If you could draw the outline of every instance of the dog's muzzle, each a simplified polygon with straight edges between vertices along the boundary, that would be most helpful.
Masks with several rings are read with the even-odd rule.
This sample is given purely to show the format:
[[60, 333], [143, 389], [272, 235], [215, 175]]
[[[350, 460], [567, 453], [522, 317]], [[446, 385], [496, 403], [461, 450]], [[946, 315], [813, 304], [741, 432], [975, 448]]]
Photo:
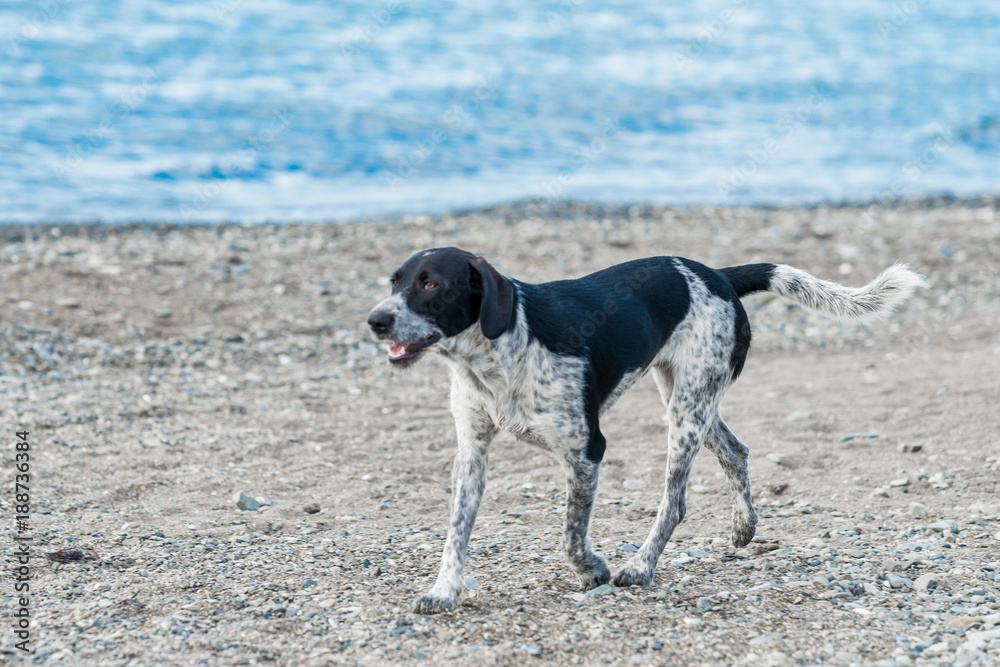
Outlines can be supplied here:
[[[405, 364], [416, 359], [422, 351], [440, 340], [441, 334], [434, 332], [430, 332], [415, 340], [405, 341], [392, 340], [388, 352], [388, 360], [394, 364]], [[368, 323], [374, 334], [381, 339], [393, 339], [393, 330], [396, 318], [390, 313], [376, 310], [369, 314]]]

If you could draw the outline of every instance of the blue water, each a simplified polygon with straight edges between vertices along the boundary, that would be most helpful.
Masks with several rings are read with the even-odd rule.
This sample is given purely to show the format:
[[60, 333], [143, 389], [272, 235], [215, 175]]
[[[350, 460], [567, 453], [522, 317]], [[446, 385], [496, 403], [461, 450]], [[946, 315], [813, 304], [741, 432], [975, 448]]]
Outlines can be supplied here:
[[529, 197], [680, 204], [780, 204], [913, 197], [942, 193], [964, 196], [1000, 193], [1000, 4], [994, 0], [866, 2], [858, 0], [691, 2], [564, 0], [452, 2], [336, 2], [43, 0], [0, 4], [0, 221], [308, 221], [440, 212]]

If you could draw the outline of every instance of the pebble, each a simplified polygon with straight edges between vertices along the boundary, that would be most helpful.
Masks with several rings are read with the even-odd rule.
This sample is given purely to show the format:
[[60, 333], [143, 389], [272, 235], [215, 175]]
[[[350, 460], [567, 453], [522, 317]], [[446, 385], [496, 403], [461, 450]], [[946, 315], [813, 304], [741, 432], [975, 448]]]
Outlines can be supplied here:
[[905, 487], [910, 485], [910, 481], [909, 477], [905, 477], [896, 479], [890, 481], [889, 486], [892, 487]]
[[911, 516], [916, 517], [923, 517], [928, 516], [928, 508], [923, 504], [918, 502], [914, 502], [909, 504], [909, 512]]
[[930, 527], [937, 532], [951, 534], [957, 534], [959, 531], [959, 526], [957, 522], [952, 520], [944, 520], [932, 524]]
[[599, 598], [605, 595], [609, 595], [615, 593], [615, 587], [610, 584], [603, 584], [584, 593], [585, 597], [594, 597]]
[[233, 500], [238, 508], [245, 511], [257, 511], [261, 506], [259, 502], [254, 498], [242, 491], [241, 491], [234, 495]]
[[308, 514], [318, 514], [321, 510], [321, 506], [315, 502], [311, 502], [303, 506], [303, 511]]
[[464, 578], [463, 584], [465, 588], [471, 591], [476, 591], [479, 587], [479, 580], [475, 577], [469, 577]]
[[912, 589], [914, 586], [914, 581], [900, 575], [890, 573], [886, 573], [885, 578], [892, 588], [896, 588], [896, 589], [904, 587]]
[[769, 461], [777, 465], [782, 465], [783, 459], [781, 455], [774, 452], [772, 452], [765, 455], [765, 458]]
[[966, 633], [966, 639], [972, 641], [980, 641], [984, 642], [991, 641], [995, 639], [1000, 639], [1000, 628], [993, 629]]
[[808, 541], [806, 545], [808, 548], [818, 550], [826, 547], [826, 542], [819, 538], [813, 538]]

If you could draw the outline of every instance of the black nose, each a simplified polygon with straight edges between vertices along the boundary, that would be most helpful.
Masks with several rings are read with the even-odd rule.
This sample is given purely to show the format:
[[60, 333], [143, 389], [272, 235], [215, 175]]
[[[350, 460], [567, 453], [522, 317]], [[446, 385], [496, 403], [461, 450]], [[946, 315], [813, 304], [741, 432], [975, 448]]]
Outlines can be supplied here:
[[381, 311], [373, 311], [370, 315], [367, 321], [373, 331], [377, 334], [386, 334], [392, 325], [393, 323], [393, 317], [388, 313]]

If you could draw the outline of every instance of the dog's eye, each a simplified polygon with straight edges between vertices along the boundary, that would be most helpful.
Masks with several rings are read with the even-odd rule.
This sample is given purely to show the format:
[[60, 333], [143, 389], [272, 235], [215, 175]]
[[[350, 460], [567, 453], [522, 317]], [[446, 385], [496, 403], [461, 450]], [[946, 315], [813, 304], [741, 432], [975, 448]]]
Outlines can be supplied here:
[[394, 287], [398, 286], [399, 282], [399, 279], [397, 278], [391, 278], [390, 281], [392, 286]]
[[423, 287], [424, 289], [431, 290], [437, 288], [437, 284], [434, 282], [429, 280], [424, 282]]

